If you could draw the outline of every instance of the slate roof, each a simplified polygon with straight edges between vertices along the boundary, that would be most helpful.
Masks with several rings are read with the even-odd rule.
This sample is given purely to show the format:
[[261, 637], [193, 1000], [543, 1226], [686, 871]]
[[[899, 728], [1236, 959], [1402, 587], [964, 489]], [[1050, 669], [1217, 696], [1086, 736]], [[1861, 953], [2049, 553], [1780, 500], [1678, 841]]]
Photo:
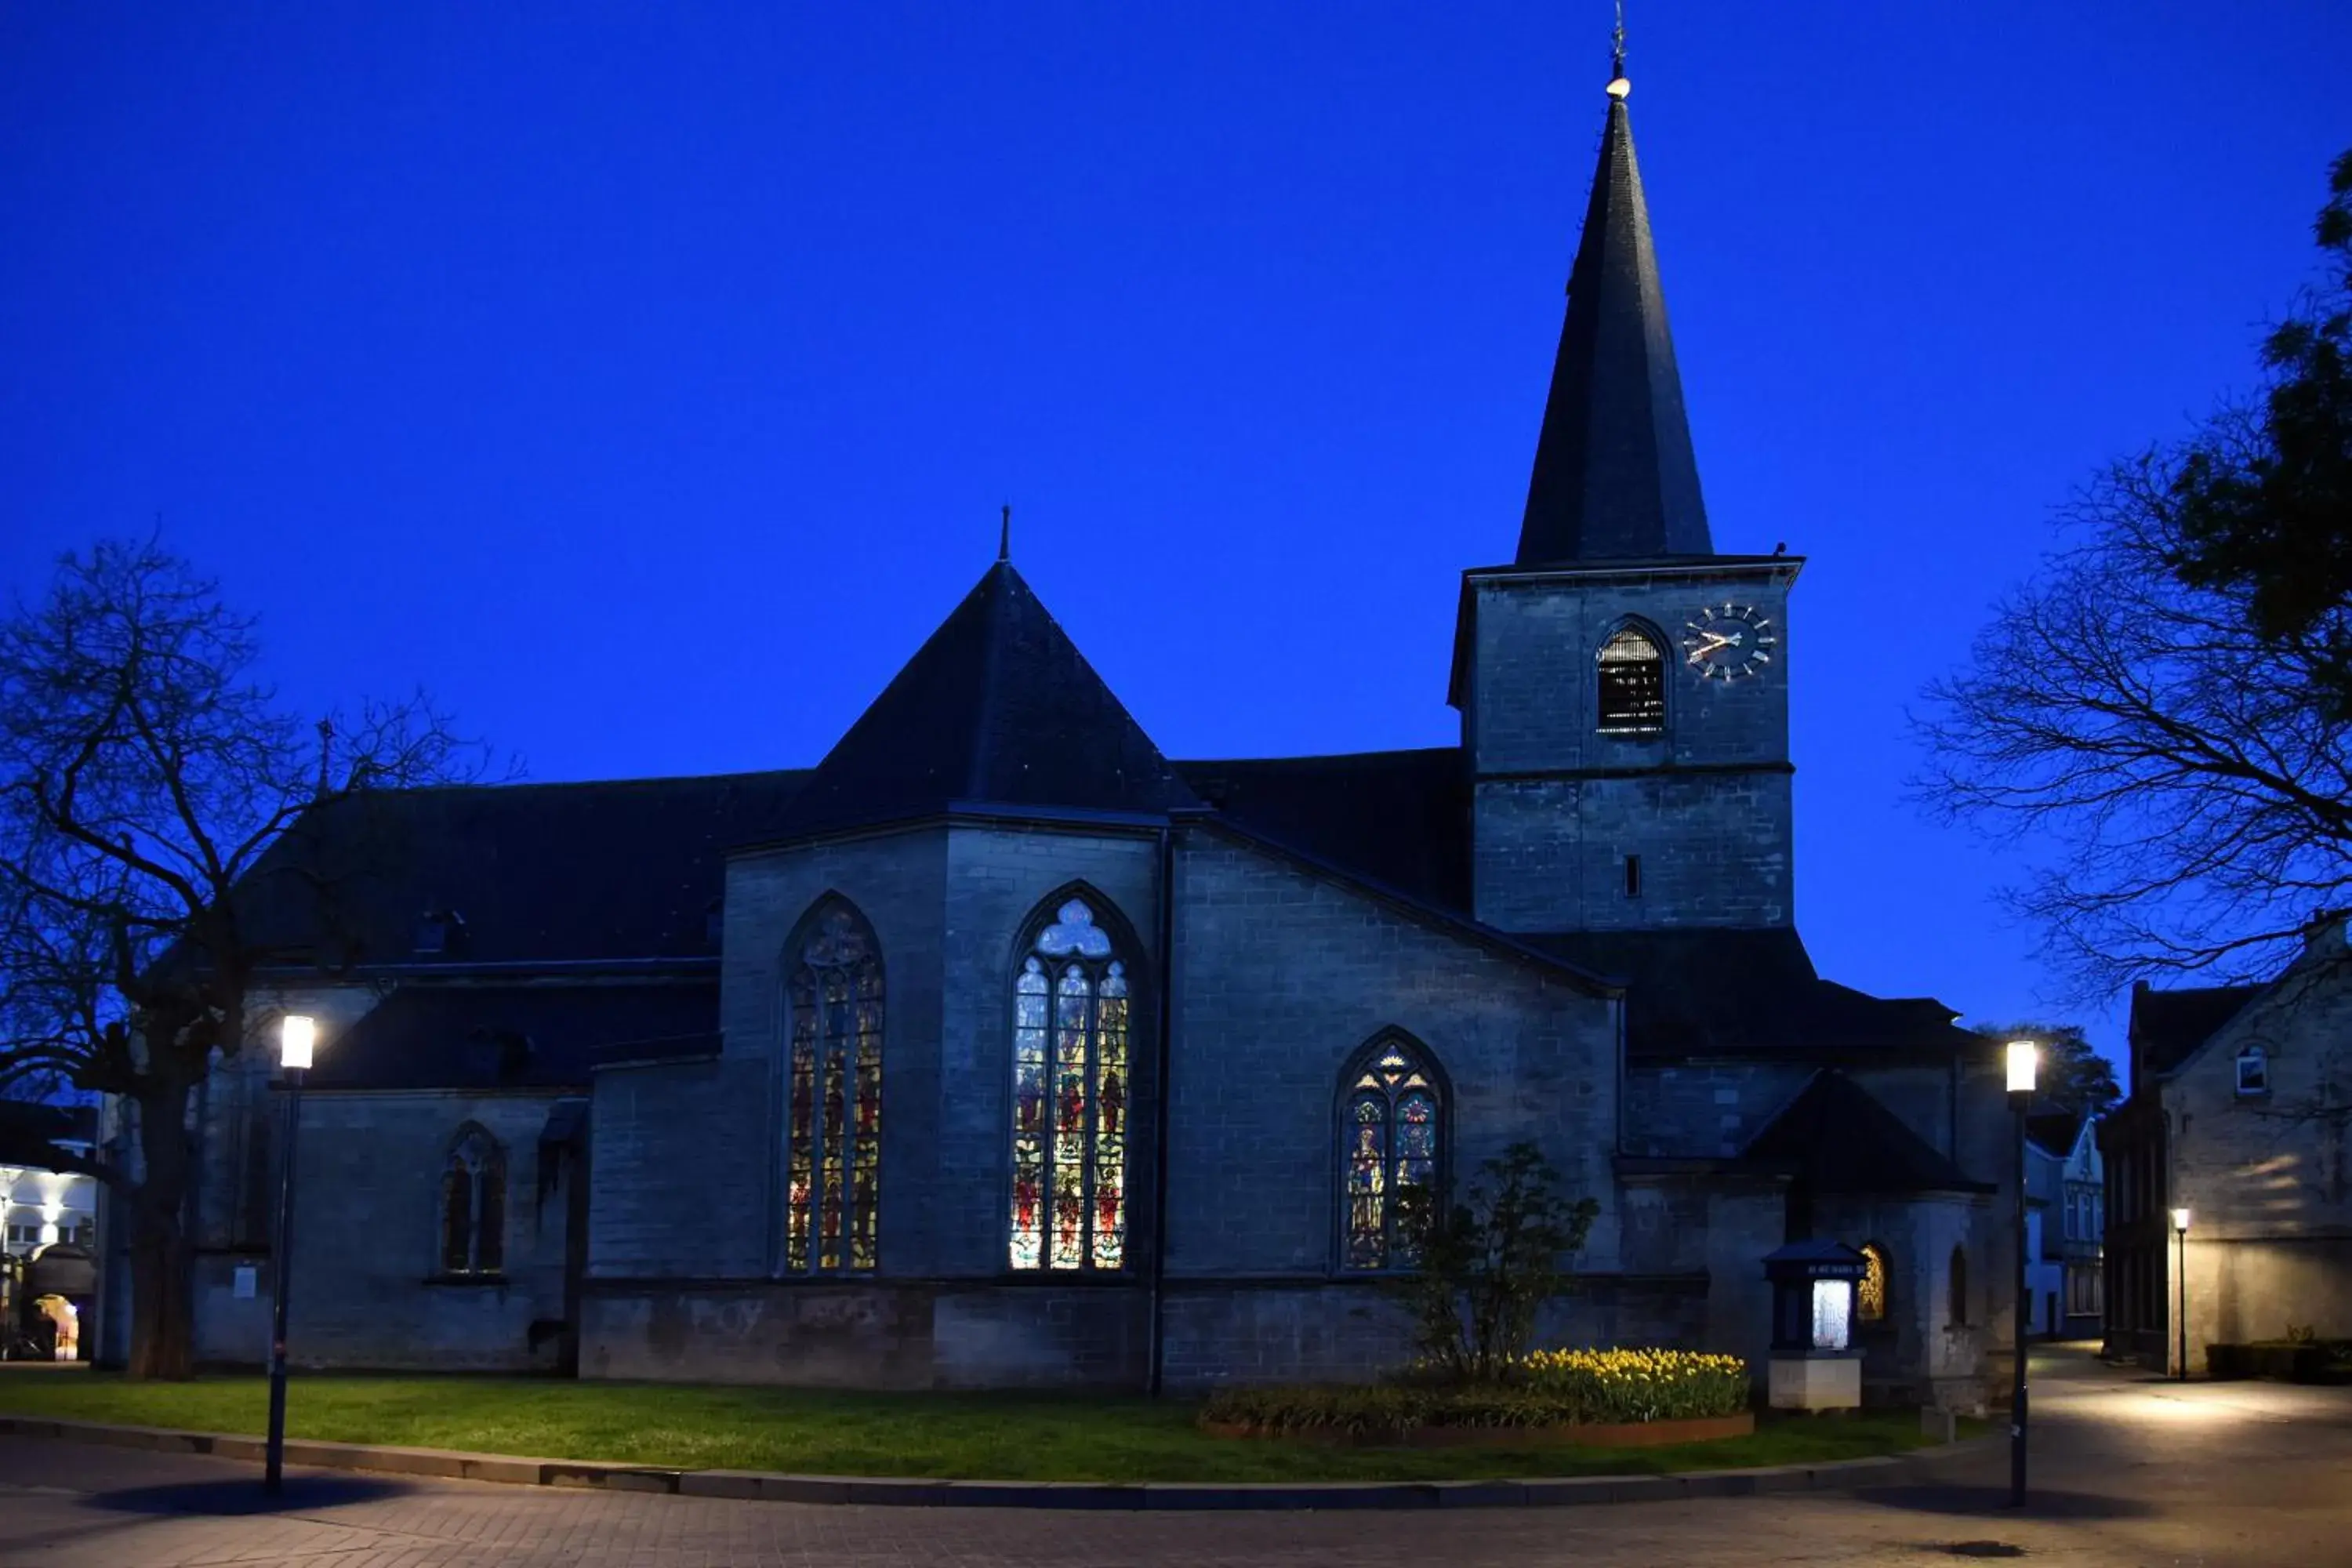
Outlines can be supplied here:
[[1524, 939], [1601, 974], [1628, 982], [1626, 1032], [1629, 1055], [1725, 1055], [1784, 1050], [1809, 1054], [1870, 1053], [1905, 1047], [1955, 1050], [1982, 1043], [1952, 1025], [1953, 1011], [1929, 998], [1883, 999], [1821, 978], [1794, 928], [1774, 927], [1558, 933]]
[[1879, 1100], [1842, 1071], [1830, 1068], [1818, 1072], [1796, 1099], [1756, 1135], [1742, 1154], [1747, 1162], [1790, 1173], [1818, 1194], [1895, 1194], [1938, 1191], [1990, 1192], [1993, 1186], [1969, 1179], [1952, 1161], [1916, 1133]]
[[787, 810], [778, 836], [787, 837], [931, 815], [957, 803], [1150, 815], [1196, 805], [1191, 792], [1007, 560], [994, 563], [813, 772]]
[[623, 1055], [651, 1058], [704, 1054], [719, 1048], [718, 986], [706, 981], [630, 984], [533, 984], [495, 985], [436, 983], [403, 985], [349, 1028], [321, 1038], [308, 1081], [312, 1088], [425, 1089], [475, 1087], [547, 1089], [587, 1086], [594, 1062]]
[[1569, 301], [1538, 445], [1517, 559], [1519, 566], [1628, 557], [1704, 555], [1713, 551], [1625, 100], [1612, 94], [1569, 289]]
[[[709, 916], [722, 889], [724, 854], [737, 844], [772, 835], [804, 770], [685, 778], [437, 788], [357, 796], [303, 822], [271, 851], [247, 886], [257, 905], [257, 939], [285, 945], [289, 962], [304, 962], [314, 947], [330, 964], [579, 963], [716, 957]], [[416, 952], [417, 926], [427, 910], [454, 911], [463, 921], [438, 956]], [[326, 870], [331, 900], [321, 902], [304, 870]]]
[[1442, 910], [1461, 912], [1470, 907], [1469, 785], [1459, 747], [1444, 747], [1311, 757], [1181, 762], [1174, 765], [1202, 802], [1244, 827]]
[[2134, 987], [2127, 1033], [2135, 1084], [2142, 1073], [2162, 1075], [2174, 1069], [2266, 987], [2260, 984], [2158, 990], [2141, 984]]

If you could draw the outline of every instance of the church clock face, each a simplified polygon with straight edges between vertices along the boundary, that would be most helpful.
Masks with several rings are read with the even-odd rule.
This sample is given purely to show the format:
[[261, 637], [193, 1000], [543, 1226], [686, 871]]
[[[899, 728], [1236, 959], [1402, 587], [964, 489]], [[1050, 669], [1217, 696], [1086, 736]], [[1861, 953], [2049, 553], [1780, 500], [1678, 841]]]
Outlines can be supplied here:
[[1728, 602], [1701, 609], [1686, 622], [1681, 643], [1686, 665], [1699, 679], [1728, 681], [1762, 675], [1770, 667], [1777, 647], [1777, 635], [1770, 621], [1754, 607]]

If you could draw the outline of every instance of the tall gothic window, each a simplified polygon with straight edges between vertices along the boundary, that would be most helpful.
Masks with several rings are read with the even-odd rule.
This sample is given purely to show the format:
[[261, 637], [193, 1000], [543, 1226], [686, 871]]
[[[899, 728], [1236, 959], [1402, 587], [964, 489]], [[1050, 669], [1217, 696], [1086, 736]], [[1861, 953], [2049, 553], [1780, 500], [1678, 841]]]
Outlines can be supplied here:
[[791, 1026], [787, 1081], [785, 1268], [792, 1271], [874, 1268], [877, 1265], [884, 991], [880, 957], [870, 930], [855, 910], [835, 900], [822, 911], [795, 955], [789, 979]]
[[505, 1170], [504, 1153], [486, 1129], [468, 1123], [453, 1142], [444, 1166], [441, 1196], [441, 1269], [446, 1275], [497, 1275], [503, 1268]]
[[1968, 1268], [1964, 1247], [1956, 1245], [1950, 1253], [1948, 1279], [1948, 1321], [1955, 1326], [1968, 1322]]
[[1659, 643], [1644, 631], [1627, 626], [1612, 635], [1598, 653], [1598, 729], [1601, 733], [1622, 734], [1655, 733], [1664, 728], [1665, 708], [1664, 652]]
[[1857, 1316], [1862, 1322], [1884, 1321], [1887, 1314], [1889, 1269], [1888, 1254], [1879, 1243], [1868, 1242], [1860, 1248], [1866, 1269], [1857, 1287], [1856, 1299]]
[[1031, 944], [1014, 981], [1010, 1266], [1015, 1269], [1118, 1268], [1123, 1264], [1127, 1217], [1128, 1112], [1130, 1100], [1129, 982], [1124, 963], [1084, 899], [1070, 899]]
[[1349, 1073], [1340, 1129], [1340, 1185], [1345, 1196], [1344, 1264], [1349, 1269], [1379, 1269], [1408, 1266], [1414, 1260], [1411, 1242], [1398, 1234], [1397, 1200], [1405, 1188], [1433, 1186], [1439, 1178], [1443, 1104], [1435, 1075], [1415, 1047], [1402, 1039], [1391, 1037], [1360, 1056]]

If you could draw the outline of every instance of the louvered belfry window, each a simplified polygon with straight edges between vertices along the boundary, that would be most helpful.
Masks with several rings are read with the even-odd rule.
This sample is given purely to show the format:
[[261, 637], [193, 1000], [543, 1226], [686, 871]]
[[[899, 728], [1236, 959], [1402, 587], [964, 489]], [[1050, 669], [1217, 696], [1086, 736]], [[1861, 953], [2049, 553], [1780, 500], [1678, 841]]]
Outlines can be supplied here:
[[1598, 655], [1598, 729], [1601, 733], [1624, 734], [1654, 733], [1663, 730], [1665, 716], [1664, 660], [1662, 647], [1643, 631], [1629, 626], [1613, 633]]

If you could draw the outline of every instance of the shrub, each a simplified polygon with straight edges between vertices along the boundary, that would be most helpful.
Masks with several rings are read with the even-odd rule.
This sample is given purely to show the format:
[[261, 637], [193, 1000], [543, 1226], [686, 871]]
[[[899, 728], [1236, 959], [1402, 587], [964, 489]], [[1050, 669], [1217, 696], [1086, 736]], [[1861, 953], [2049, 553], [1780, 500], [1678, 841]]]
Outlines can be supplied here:
[[1559, 1176], [1533, 1142], [1518, 1142], [1482, 1165], [1461, 1203], [1446, 1206], [1429, 1184], [1406, 1185], [1397, 1194], [1398, 1221], [1415, 1268], [1394, 1286], [1417, 1321], [1416, 1339], [1423, 1358], [1445, 1365], [1457, 1384], [1498, 1382], [1506, 1366], [1526, 1349], [1543, 1305], [1570, 1286], [1561, 1260], [1580, 1249], [1599, 1208], [1591, 1197], [1570, 1202], [1560, 1194]]
[[1735, 1415], [1748, 1408], [1749, 1390], [1746, 1365], [1737, 1357], [1672, 1351], [1597, 1349], [1536, 1352], [1507, 1363], [1499, 1381], [1465, 1385], [1446, 1382], [1450, 1368], [1425, 1363], [1385, 1383], [1368, 1385], [1286, 1385], [1227, 1388], [1213, 1394], [1198, 1415], [1202, 1423], [1276, 1435], [1324, 1430], [1360, 1436], [1431, 1426], [1521, 1428], [1574, 1425], [1612, 1425]]

